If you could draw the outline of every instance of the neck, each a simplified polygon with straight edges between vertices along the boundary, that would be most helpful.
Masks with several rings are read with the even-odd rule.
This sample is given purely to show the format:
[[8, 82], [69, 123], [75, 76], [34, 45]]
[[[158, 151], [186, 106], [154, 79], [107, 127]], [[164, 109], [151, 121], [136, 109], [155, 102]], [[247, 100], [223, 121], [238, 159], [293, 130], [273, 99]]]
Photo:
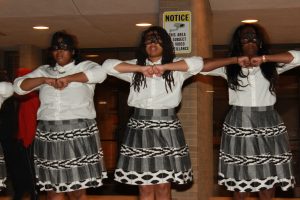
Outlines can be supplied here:
[[151, 57], [147, 58], [152, 62], [155, 62], [161, 59], [161, 56], [157, 57]]

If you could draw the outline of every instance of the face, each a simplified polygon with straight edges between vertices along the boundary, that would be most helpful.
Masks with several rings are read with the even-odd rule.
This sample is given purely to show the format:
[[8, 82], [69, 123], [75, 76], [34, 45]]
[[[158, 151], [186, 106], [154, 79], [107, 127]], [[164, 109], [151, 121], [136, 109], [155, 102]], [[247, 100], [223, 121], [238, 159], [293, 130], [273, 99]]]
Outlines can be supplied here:
[[149, 32], [145, 37], [145, 49], [150, 60], [154, 62], [160, 59], [163, 53], [162, 42], [163, 44], [161, 37], [155, 32]]
[[68, 50], [64, 50], [60, 49], [58, 50], [54, 50], [52, 51], [52, 55], [56, 62], [61, 66], [67, 65], [68, 64], [73, 61], [73, 52], [72, 52]]
[[242, 46], [243, 54], [247, 56], [253, 56], [257, 55], [258, 47], [258, 41], [257, 36], [255, 30], [251, 27], [246, 27], [241, 31], [240, 42]]

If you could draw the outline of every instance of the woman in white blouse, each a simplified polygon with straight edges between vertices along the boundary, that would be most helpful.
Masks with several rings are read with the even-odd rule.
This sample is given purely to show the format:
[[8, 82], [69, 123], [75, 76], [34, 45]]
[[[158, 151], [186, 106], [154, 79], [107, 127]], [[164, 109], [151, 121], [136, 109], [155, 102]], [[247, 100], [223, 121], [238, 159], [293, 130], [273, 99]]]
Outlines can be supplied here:
[[223, 131], [219, 155], [219, 161], [218, 184], [226, 186], [227, 190], [234, 191], [234, 199], [245, 199], [249, 192], [259, 192], [259, 199], [271, 199], [274, 194], [275, 187], [278, 186], [285, 191], [294, 186], [295, 180], [292, 171], [292, 155], [288, 143], [288, 136], [286, 128], [278, 114], [273, 107], [276, 101], [275, 88], [275, 84], [278, 74], [293, 68], [300, 64], [300, 53], [295, 51], [274, 55], [269, 55], [269, 53], [263, 32], [259, 26], [247, 24], [238, 27], [235, 32], [232, 39], [230, 56], [248, 56], [250, 59], [250, 68], [242, 68], [237, 65], [228, 65], [203, 74], [208, 75], [220, 76], [228, 80], [229, 102], [231, 109], [227, 115], [223, 127]]
[[174, 48], [170, 37], [164, 29], [155, 25], [143, 32], [139, 48], [137, 54], [137, 59], [130, 61], [124, 62], [117, 60], [107, 60], [102, 64], [109, 74], [115, 76], [130, 83], [131, 85], [128, 100], [128, 105], [134, 108], [134, 113], [127, 124], [127, 128], [121, 148], [117, 168], [115, 172], [115, 180], [122, 183], [133, 185], [139, 185], [140, 196], [140, 200], [171, 200], [171, 182], [178, 184], [186, 184], [192, 182], [192, 170], [188, 147], [186, 143], [180, 121], [177, 117], [175, 108], [180, 104], [182, 98], [181, 93], [183, 82], [188, 78], [198, 73], [202, 70], [209, 70], [214, 68], [220, 63], [232, 64], [237, 62], [238, 59], [241, 64], [245, 58], [227, 58], [215, 63], [209, 63], [212, 65], [204, 65], [201, 57], [194, 57], [182, 59], [175, 58]]
[[[39, 90], [39, 96], [41, 104], [37, 115], [39, 120], [37, 129], [34, 149], [35, 165], [37, 184], [42, 191], [47, 191], [47, 199], [62, 199], [65, 191], [71, 199], [86, 199], [85, 192], [85, 188], [92, 187], [97, 187], [102, 185], [102, 179], [107, 176], [103, 161], [103, 152], [100, 143], [98, 128], [95, 120], [96, 114], [93, 100], [95, 84], [106, 79], [106, 74], [99, 65], [90, 61], [84, 61], [80, 62], [74, 40], [72, 36], [64, 32], [57, 32], [53, 35], [50, 48], [54, 62], [49, 65], [45, 65], [41, 66], [32, 72], [22, 77], [16, 79], [14, 83], [15, 91], [20, 95], [26, 94], [33, 90]], [[96, 77], [88, 70], [93, 70], [98, 69], [98, 73]]]
[[[4, 101], [8, 98], [14, 94], [12, 93], [14, 93], [12, 84], [10, 82], [6, 82], [2, 81], [4, 82], [0, 82], [0, 109]], [[5, 182], [5, 181], [7, 177], [6, 169], [5, 164], [3, 150], [1, 144], [0, 147], [0, 190], [5, 187], [6, 187]], [[1, 125], [4, 126], [5, 126], [5, 124]], [[0, 133], [0, 134], [4, 134], [5, 133]], [[4, 123], [2, 122], [0, 122], [0, 123]]]

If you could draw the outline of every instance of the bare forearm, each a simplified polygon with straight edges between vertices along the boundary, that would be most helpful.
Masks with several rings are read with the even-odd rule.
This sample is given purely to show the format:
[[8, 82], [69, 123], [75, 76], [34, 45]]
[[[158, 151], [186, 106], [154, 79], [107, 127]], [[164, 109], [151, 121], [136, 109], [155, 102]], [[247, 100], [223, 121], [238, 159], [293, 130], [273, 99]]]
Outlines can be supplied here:
[[86, 75], [82, 72], [81, 73], [77, 73], [72, 75], [70, 75], [66, 77], [68, 80], [68, 82], [79, 82], [84, 83], [88, 82], [88, 79]]
[[236, 57], [230, 57], [226, 58], [220, 58], [216, 59], [210, 58], [205, 58], [204, 61], [204, 65], [202, 70], [200, 71], [205, 72], [211, 71], [220, 67], [221, 67], [232, 64], [238, 64], [238, 58]]
[[289, 62], [293, 61], [294, 57], [288, 52], [284, 52], [286, 53], [282, 53], [270, 55], [264, 55], [265, 59], [265, 60], [262, 61], [264, 62], [270, 62], [285, 63], [291, 63]]
[[20, 86], [21, 89], [25, 91], [29, 91], [45, 83], [46, 78], [44, 77], [39, 77], [37, 78], [27, 78], [24, 80], [22, 82]]
[[165, 71], [188, 71], [188, 67], [187, 63], [183, 60], [182, 60], [175, 62], [162, 65]]
[[142, 67], [138, 65], [130, 64], [122, 62], [122, 63], [119, 64], [114, 67], [115, 70], [121, 73], [127, 73], [142, 72], [141, 67], [142, 69]]

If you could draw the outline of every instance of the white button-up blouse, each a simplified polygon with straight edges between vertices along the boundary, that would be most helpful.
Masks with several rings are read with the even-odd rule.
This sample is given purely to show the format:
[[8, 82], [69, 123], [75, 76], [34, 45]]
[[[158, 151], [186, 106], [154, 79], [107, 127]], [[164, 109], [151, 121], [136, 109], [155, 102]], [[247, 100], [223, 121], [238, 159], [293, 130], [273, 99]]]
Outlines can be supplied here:
[[[251, 68], [242, 68], [244, 74], [249, 75], [244, 78], [238, 77], [242, 85], [247, 85], [246, 87], [242, 87], [237, 91], [228, 88], [229, 92], [229, 103], [230, 105], [251, 107], [268, 106], [274, 105], [276, 101], [276, 96], [272, 95], [269, 89], [269, 80], [265, 79], [260, 68], [261, 67], [255, 67]], [[278, 75], [284, 72], [300, 65], [300, 51], [288, 51], [293, 55], [294, 59], [290, 63], [282, 65], [283, 66], [277, 68]], [[222, 67], [209, 72], [201, 72], [199, 73], [205, 75], [220, 76], [227, 80], [226, 70], [225, 67]]]
[[[76, 65], [72, 62], [62, 67], [57, 64], [54, 68], [47, 65], [41, 66], [32, 72], [24, 76], [17, 78], [14, 82], [14, 89], [17, 94], [23, 95], [32, 91], [25, 91], [20, 88], [22, 81], [27, 78], [47, 77], [58, 78], [77, 73], [84, 72], [89, 81], [86, 83], [72, 82], [65, 88], [61, 90], [55, 88], [47, 84], [43, 84], [32, 90], [39, 90], [39, 96], [41, 104], [38, 110], [37, 117], [38, 120], [65, 120], [85, 118], [86, 119], [94, 119], [96, 116], [93, 99], [95, 84], [105, 81], [106, 75], [105, 71], [96, 63], [89, 61], [85, 61]], [[97, 75], [90, 71], [91, 70], [97, 70]]]
[[9, 82], [0, 82], [0, 109], [4, 101], [8, 98], [13, 95], [14, 92], [12, 84]]
[[[190, 58], [186, 58], [184, 59], [188, 66], [188, 71], [184, 72], [178, 71], [173, 71], [174, 83], [176, 84], [172, 88], [172, 92], [168, 87], [168, 93], [166, 90], [165, 81], [162, 77], [158, 77], [146, 78], [147, 87], [143, 88], [143, 85], [138, 93], [136, 90], [135, 92], [133, 86], [130, 87], [130, 93], [128, 99], [128, 105], [134, 107], [146, 109], [165, 109], [174, 108], [178, 106], [182, 98], [181, 91], [182, 86], [184, 81], [188, 78], [198, 73], [202, 70], [203, 66], [203, 61], [201, 57], [192, 57]], [[123, 61], [113, 59], [109, 59], [104, 62], [102, 66], [106, 70], [108, 74], [114, 76], [130, 83], [131, 85], [132, 81], [133, 73], [120, 73], [113, 68], [117, 65]], [[161, 60], [153, 63], [147, 59], [146, 65], [150, 65], [161, 64]], [[125, 62], [132, 64], [136, 64], [136, 60], [127, 61]], [[175, 58], [174, 62], [181, 60], [183, 60], [179, 58]]]

